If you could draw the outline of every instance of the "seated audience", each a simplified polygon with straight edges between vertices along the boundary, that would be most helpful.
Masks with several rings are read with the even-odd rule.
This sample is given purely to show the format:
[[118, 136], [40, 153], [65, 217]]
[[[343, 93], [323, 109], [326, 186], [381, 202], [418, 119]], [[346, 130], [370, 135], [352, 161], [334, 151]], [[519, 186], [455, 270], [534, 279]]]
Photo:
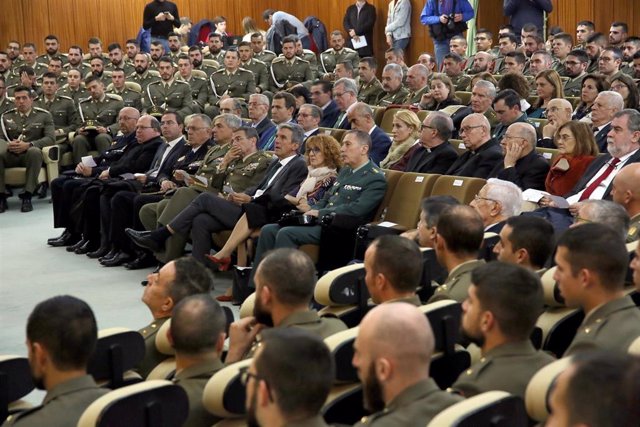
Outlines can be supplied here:
[[522, 216], [515, 216], [508, 218], [499, 233], [500, 238], [493, 249], [497, 256], [497, 260], [506, 263], [516, 264], [533, 271], [540, 275], [545, 271], [545, 266], [554, 249], [554, 229], [550, 222], [540, 217], [526, 215]]
[[491, 177], [481, 189], [470, 204], [478, 213], [482, 219], [484, 227], [484, 232], [488, 232], [499, 233], [508, 218], [516, 216], [520, 214], [522, 201], [522, 192], [519, 187], [511, 182]]
[[543, 138], [540, 139], [537, 144], [540, 147], [556, 149], [558, 144], [554, 144], [553, 138], [560, 126], [570, 121], [571, 121], [572, 109], [573, 108], [570, 102], [565, 99], [553, 99], [549, 101], [547, 108], [547, 124], [542, 129]]
[[488, 120], [484, 115], [477, 113], [473, 113], [463, 119], [460, 129], [460, 133], [464, 144], [467, 149], [451, 166], [445, 174], [450, 175], [476, 177], [486, 179], [490, 173], [499, 163], [503, 161], [502, 151], [498, 142], [491, 138], [491, 128]]
[[412, 172], [442, 174], [446, 172], [454, 162], [458, 156], [454, 148], [449, 143], [453, 130], [453, 123], [450, 117], [444, 113], [440, 112], [431, 112], [422, 122], [419, 141], [420, 145], [412, 153], [404, 169], [405, 172]]
[[420, 107], [421, 109], [434, 111], [441, 110], [450, 105], [461, 105], [462, 103], [460, 99], [456, 97], [455, 88], [450, 78], [445, 74], [438, 73], [433, 76], [430, 82], [430, 87], [431, 91], [422, 96]]
[[578, 204], [577, 213], [574, 222], [573, 227], [588, 223], [598, 223], [606, 225], [615, 231], [619, 237], [626, 240], [629, 227], [629, 217], [624, 208], [620, 205], [614, 202], [607, 200], [584, 200]]
[[582, 87], [580, 97], [581, 101], [576, 108], [572, 117], [575, 120], [579, 120], [590, 116], [592, 106], [598, 94], [598, 93], [609, 90], [610, 84], [604, 76], [597, 74], [587, 74], [582, 81]]
[[624, 109], [624, 102], [622, 97], [619, 93], [612, 91], [605, 91], [598, 94], [591, 108], [591, 122], [597, 145], [598, 145], [600, 152], [607, 152], [608, 136], [611, 129], [611, 121], [616, 113]]
[[634, 163], [626, 166], [615, 176], [612, 185], [611, 196], [613, 201], [621, 205], [626, 211], [630, 219], [629, 230], [626, 237], [627, 243], [638, 240], [640, 232], [640, 186], [637, 185], [640, 180], [640, 164]]
[[378, 165], [386, 157], [391, 146], [391, 140], [383, 130], [377, 126], [374, 120], [372, 108], [362, 102], [358, 102], [348, 109], [347, 118], [350, 125], [350, 129], [358, 130], [370, 135], [371, 142], [369, 152], [369, 157], [374, 164]]
[[395, 113], [392, 124], [392, 144], [386, 157], [380, 163], [380, 167], [384, 169], [403, 170], [412, 154], [420, 145], [417, 139], [419, 133], [421, 129], [421, 124], [419, 119], [415, 113], [409, 110], [400, 109]]
[[520, 95], [515, 91], [511, 89], [506, 89], [499, 92], [493, 102], [493, 108], [497, 116], [499, 123], [492, 137], [500, 143], [501, 143], [504, 136], [509, 126], [515, 123], [527, 123], [527, 114], [522, 111], [521, 100]]
[[620, 74], [611, 81], [611, 90], [620, 94], [624, 101], [624, 108], [638, 109], [640, 105], [640, 95], [637, 84], [632, 77], [624, 74]]
[[527, 112], [529, 118], [545, 118], [549, 101], [558, 98], [564, 98], [561, 79], [559, 74], [554, 70], [543, 70], [538, 73], [535, 78], [536, 96], [537, 94], [538, 99]]

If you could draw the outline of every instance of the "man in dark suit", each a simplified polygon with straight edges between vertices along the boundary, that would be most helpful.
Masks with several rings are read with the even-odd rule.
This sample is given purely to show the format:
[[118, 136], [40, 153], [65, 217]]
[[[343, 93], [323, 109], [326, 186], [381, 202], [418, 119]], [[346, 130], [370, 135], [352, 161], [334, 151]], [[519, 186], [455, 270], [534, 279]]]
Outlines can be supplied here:
[[496, 96], [496, 87], [490, 82], [481, 80], [476, 83], [472, 89], [472, 94], [470, 104], [469, 106], [461, 108], [451, 115], [454, 125], [454, 138], [460, 138], [459, 132], [461, 124], [464, 118], [473, 113], [483, 114], [489, 121], [491, 128], [494, 129], [499, 123], [495, 112], [492, 107], [493, 101]]
[[331, 82], [322, 80], [316, 80], [311, 87], [311, 97], [313, 105], [314, 105], [322, 109], [322, 120], [320, 123], [320, 127], [333, 127], [340, 113], [338, 106], [332, 98], [332, 92], [333, 86]]
[[343, 129], [347, 130], [351, 129], [351, 126], [347, 116], [348, 111], [358, 102], [358, 89], [354, 80], [347, 78], [341, 78], [334, 83], [333, 92], [333, 97], [340, 112], [335, 122], [331, 127], [338, 129]]
[[477, 113], [473, 113], [464, 118], [461, 125], [460, 130], [464, 144], [468, 151], [461, 155], [446, 172], [447, 175], [477, 177], [486, 179], [495, 166], [504, 160], [503, 158], [500, 146], [495, 140], [491, 139], [491, 130], [489, 122], [484, 115]]
[[365, 0], [356, 0], [355, 4], [349, 6], [346, 11], [343, 21], [343, 25], [350, 38], [350, 47], [353, 47], [351, 41], [364, 37], [367, 45], [361, 48], [356, 50], [360, 57], [368, 57], [374, 55], [373, 40], [373, 31], [376, 20], [376, 10], [374, 6], [370, 4]]
[[369, 105], [359, 102], [348, 110], [347, 117], [349, 122], [353, 130], [360, 130], [370, 135], [371, 141], [371, 148], [369, 152], [369, 158], [377, 165], [385, 158], [391, 145], [391, 141], [388, 135], [376, 125], [373, 116], [373, 111]]
[[526, 112], [521, 111], [520, 96], [512, 89], [505, 89], [498, 94], [493, 102], [493, 108], [497, 116], [499, 122], [492, 137], [501, 144], [502, 139], [510, 125], [517, 122], [527, 123], [527, 116]]
[[536, 132], [532, 125], [528, 123], [517, 122], [510, 125], [507, 129], [502, 138], [500, 143], [504, 156], [503, 162], [496, 165], [490, 173], [488, 177], [497, 178], [512, 182], [523, 190], [530, 189], [545, 190], [545, 180], [549, 170], [549, 162], [542, 156], [535, 151], [536, 141]]
[[448, 142], [453, 130], [453, 123], [450, 117], [444, 113], [437, 111], [430, 113], [424, 120], [421, 128], [420, 141], [421, 146], [415, 150], [409, 159], [404, 171], [409, 172], [444, 174], [456, 160], [458, 156], [455, 150]]
[[307, 139], [318, 134], [319, 134], [319, 125], [324, 116], [321, 108], [312, 104], [303, 104], [299, 109], [297, 116], [297, 123], [303, 128], [304, 134], [304, 139], [298, 151], [300, 154], [305, 155], [306, 143]]
[[602, 153], [607, 153], [607, 136], [611, 128], [611, 123], [612, 119], [616, 113], [624, 108], [624, 101], [621, 95], [613, 91], [604, 91], [599, 93], [594, 101], [591, 112], [591, 119], [596, 143]]
[[251, 121], [250, 126], [256, 129], [259, 135], [258, 148], [261, 149], [261, 147], [267, 146], [270, 140], [274, 137], [276, 130], [275, 124], [269, 119], [268, 115], [270, 104], [269, 99], [267, 96], [260, 94], [253, 94], [249, 96], [248, 111], [248, 115]]
[[302, 156], [296, 153], [302, 141], [304, 133], [298, 124], [285, 123], [278, 126], [275, 147], [275, 153], [278, 159], [271, 164], [263, 180], [257, 186], [249, 188], [243, 193], [231, 193], [228, 200], [211, 193], [202, 193], [184, 210], [168, 224], [152, 232], [138, 232], [128, 229], [127, 233], [138, 246], [158, 252], [172, 234], [179, 233], [183, 235], [191, 233], [193, 245], [193, 256], [204, 262], [204, 255], [209, 253], [211, 245], [211, 233], [232, 229], [244, 211], [250, 210], [257, 216], [263, 216], [267, 219], [279, 217], [281, 212], [292, 207], [284, 196], [295, 190], [307, 175], [307, 166]]

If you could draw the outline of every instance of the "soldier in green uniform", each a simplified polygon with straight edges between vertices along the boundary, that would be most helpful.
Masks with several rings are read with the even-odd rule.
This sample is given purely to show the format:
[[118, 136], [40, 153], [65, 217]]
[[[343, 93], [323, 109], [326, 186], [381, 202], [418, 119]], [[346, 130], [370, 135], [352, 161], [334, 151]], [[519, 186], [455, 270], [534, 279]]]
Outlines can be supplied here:
[[199, 76], [195, 74], [203, 74], [198, 71], [194, 74], [193, 67], [188, 56], [184, 54], [181, 54], [177, 61], [178, 67], [178, 73], [176, 80], [182, 81], [188, 84], [191, 90], [192, 100], [191, 110], [196, 114], [202, 113], [208, 101], [209, 93], [208, 82], [206, 78]]
[[14, 70], [18, 70], [21, 66], [28, 66], [32, 68], [37, 76], [40, 76], [47, 71], [47, 64], [36, 61], [37, 54], [36, 51], [36, 46], [32, 43], [24, 43], [22, 51], [23, 60], [18, 62], [19, 61], [14, 61], [13, 66]]
[[[402, 302], [389, 302], [373, 308], [361, 321], [354, 347], [353, 367], [357, 369], [358, 376], [363, 385], [364, 406], [372, 415], [363, 418], [356, 426], [394, 427], [399, 426], [421, 426], [428, 425], [432, 418], [446, 408], [462, 400], [462, 397], [442, 391], [429, 375], [429, 362], [434, 352], [435, 342], [431, 326], [424, 313], [412, 305]], [[388, 370], [384, 371], [378, 368], [384, 359]]]
[[169, 52], [166, 52], [166, 55], [170, 57], [173, 62], [177, 64], [179, 57], [182, 53], [181, 49], [182, 45], [179, 35], [174, 32], [169, 33], [167, 38], [169, 47]]
[[474, 269], [472, 276], [472, 283], [469, 289], [467, 298], [463, 304], [462, 333], [472, 342], [480, 347], [482, 358], [460, 375], [451, 388], [468, 398], [484, 392], [496, 390], [504, 391], [524, 399], [525, 391], [530, 380], [537, 371], [554, 360], [552, 356], [533, 347], [530, 338], [539, 315], [543, 311], [544, 301], [542, 286], [538, 277], [534, 272], [513, 264], [493, 262]]
[[143, 53], [140, 53], [135, 56], [134, 62], [135, 72], [128, 76], [127, 80], [129, 80], [140, 84], [143, 93], [145, 93], [148, 85], [152, 82], [159, 81], [160, 77], [149, 72], [149, 59], [147, 55]]
[[107, 93], [117, 95], [121, 97], [125, 107], [132, 107], [142, 112], [142, 95], [140, 92], [128, 88], [125, 83], [125, 79], [126, 75], [124, 69], [116, 69], [111, 72], [111, 79], [112, 83], [109, 86]]
[[401, 66], [397, 64], [388, 64], [383, 68], [382, 81], [383, 92], [378, 95], [375, 105], [381, 106], [398, 105], [402, 104], [409, 94], [409, 92], [403, 85], [403, 75]]
[[90, 59], [90, 67], [91, 71], [85, 75], [85, 81], [88, 77], [92, 76], [100, 79], [105, 87], [106, 87], [111, 83], [110, 72], [106, 72], [104, 67], [105, 61], [100, 57], [95, 57]]
[[462, 206], [453, 206], [442, 212], [438, 220], [437, 238], [435, 244], [435, 248], [438, 261], [449, 273], [444, 284], [437, 288], [434, 294], [427, 302], [432, 302], [447, 299], [453, 299], [461, 303], [467, 298], [469, 288], [471, 284], [471, 274], [474, 269], [484, 264], [484, 260], [478, 260], [477, 255], [482, 243], [484, 232], [484, 227], [482, 219], [472, 207], [464, 205]]
[[261, 32], [257, 32], [252, 34], [250, 39], [251, 46], [253, 53], [253, 58], [254, 58], [263, 62], [269, 67], [270, 67], [273, 60], [278, 56], [273, 52], [265, 48], [265, 44], [264, 37]]
[[571, 308], [581, 308], [585, 313], [585, 317], [574, 338], [563, 356], [569, 356], [582, 352], [596, 350], [626, 352], [631, 344], [640, 334], [640, 314], [632, 299], [623, 292], [628, 260], [628, 252], [619, 231], [598, 223], [584, 223], [566, 231], [559, 239], [555, 259], [557, 267], [554, 277], [567, 306]]
[[451, 80], [457, 92], [458, 91], [468, 91], [471, 81], [471, 77], [463, 73], [463, 69], [464, 59], [455, 53], [452, 52], [444, 56], [443, 65], [444, 72]]
[[67, 79], [67, 84], [60, 88], [57, 93], [59, 95], [68, 97], [72, 99], [77, 106], [80, 101], [87, 99], [90, 95], [83, 85], [83, 80], [79, 70], [75, 69], [68, 70]]
[[0, 76], [0, 115], [14, 107], [13, 101], [9, 99], [6, 95], [6, 83], [3, 77]]
[[581, 97], [581, 92], [583, 79], [587, 75], [586, 71], [588, 64], [588, 55], [583, 50], [574, 50], [570, 52], [565, 61], [566, 75], [570, 78], [564, 85], [564, 96]]
[[209, 78], [211, 91], [208, 102], [211, 105], [205, 108], [205, 114], [211, 116], [217, 113], [219, 101], [230, 97], [237, 98], [241, 98], [248, 102], [250, 94], [255, 93], [256, 89], [254, 76], [252, 72], [238, 67], [240, 64], [239, 52], [236, 50], [230, 50], [225, 53], [224, 64], [224, 68], [213, 73]]
[[189, 49], [189, 57], [194, 70], [203, 71], [206, 75], [208, 80], [210, 75], [214, 72], [219, 68], [219, 64], [214, 60], [210, 60], [207, 62], [213, 62], [217, 65], [213, 66], [203, 63], [203, 57], [202, 52], [198, 46], [191, 46]]
[[191, 109], [192, 103], [191, 88], [186, 82], [174, 79], [175, 68], [170, 58], [165, 56], [158, 61], [158, 70], [160, 74], [161, 80], [149, 83], [144, 93], [143, 103], [143, 107], [149, 114], [154, 115], [161, 114], [166, 111], [179, 113], [183, 118], [193, 113]]
[[423, 95], [424, 95], [430, 92], [429, 86], [430, 82], [429, 80], [430, 74], [428, 68], [421, 64], [415, 64], [408, 69], [406, 80], [406, 85], [409, 90], [409, 92], [403, 103], [409, 105], [416, 105], [421, 103]]
[[123, 69], [126, 75], [132, 74], [135, 70], [133, 64], [127, 63], [124, 59], [123, 51], [119, 43], [113, 43], [108, 46], [109, 61], [104, 67], [104, 69], [109, 72], [112, 72], [117, 69]]
[[359, 75], [358, 79], [359, 83], [357, 101], [365, 103], [369, 105], [374, 105], [378, 97], [384, 90], [381, 83], [376, 76], [377, 68], [377, 62], [374, 57], [367, 57], [365, 58], [361, 58], [358, 65]]
[[[65, 72], [63, 72], [63, 65], [62, 60], [58, 57], [54, 57], [49, 61], [48, 66], [48, 73], [53, 73], [58, 83], [58, 86], [61, 87], [67, 82], [67, 76]], [[42, 75], [39, 80], [42, 85]]]
[[87, 374], [87, 366], [97, 343], [97, 324], [91, 308], [83, 301], [71, 296], [66, 295], [53, 297], [38, 304], [28, 318], [27, 327], [27, 343], [31, 372], [35, 383], [47, 392], [41, 405], [10, 416], [3, 425], [20, 427], [37, 426], [73, 426], [77, 424], [86, 408], [98, 398], [108, 393], [108, 389], [98, 387], [93, 378]]
[[269, 70], [266, 64], [263, 62], [254, 58], [253, 55], [250, 43], [246, 42], [241, 42], [238, 46], [238, 51], [240, 56], [241, 68], [251, 71], [253, 74], [256, 87], [255, 89], [256, 93], [264, 93], [269, 91]]
[[224, 61], [226, 51], [222, 48], [224, 44], [222, 40], [222, 36], [217, 33], [213, 32], [208, 35], [207, 42], [209, 52], [205, 55], [203, 59], [212, 59], [221, 65]]
[[76, 106], [71, 98], [56, 94], [58, 86], [55, 76], [51, 73], [45, 73], [43, 77], [43, 95], [36, 100], [34, 105], [47, 111], [52, 115], [55, 127], [55, 135], [57, 144], [60, 150], [60, 157], [66, 152], [72, 151], [68, 139], [69, 133], [76, 130], [80, 124], [80, 120]]
[[313, 79], [318, 78], [320, 74], [319, 69], [318, 62], [316, 54], [312, 51], [308, 49], [304, 49], [300, 40], [297, 36], [290, 36], [295, 39], [296, 51], [296, 56], [308, 62], [310, 66], [312, 73]]
[[48, 64], [52, 58], [59, 57], [63, 63], [67, 63], [67, 58], [59, 50], [59, 42], [57, 36], [53, 35], [49, 35], [45, 37], [44, 41], [46, 53], [37, 57], [36, 61], [43, 64]]
[[275, 93], [281, 90], [285, 90], [300, 83], [309, 85], [313, 79], [313, 73], [309, 63], [295, 55], [295, 38], [288, 36], [283, 39], [282, 49], [283, 54], [272, 61], [270, 69], [271, 86], [271, 91]]
[[21, 212], [28, 212], [32, 210], [31, 197], [37, 186], [37, 180], [43, 161], [42, 148], [55, 144], [55, 128], [51, 114], [45, 110], [33, 106], [32, 94], [29, 88], [22, 86], [18, 86], [14, 93], [15, 108], [6, 112], [0, 116], [0, 126], [2, 131], [0, 142], [0, 214], [7, 209], [5, 181], [5, 169], [12, 167], [26, 167], [26, 180], [23, 193], [19, 196], [22, 200]]
[[83, 62], [83, 56], [82, 47], [74, 45], [69, 48], [67, 55], [68, 62], [62, 66], [67, 75], [70, 70], [75, 69], [79, 70], [81, 76], [85, 75], [90, 71], [90, 67], [87, 63]]
[[40, 95], [42, 91], [41, 87], [38, 83], [38, 77], [32, 67], [27, 65], [23, 65], [17, 69], [17, 74], [19, 77], [18, 83], [13, 85], [7, 86], [7, 95], [12, 97], [16, 87], [21, 86], [25, 86], [31, 89], [36, 95]]
[[20, 80], [18, 76], [13, 73], [12, 68], [12, 60], [6, 52], [0, 52], [0, 75], [5, 83], [5, 87], [19, 83]]
[[340, 30], [334, 30], [330, 36], [330, 43], [332, 47], [321, 53], [319, 56], [321, 68], [319, 69], [320, 73], [325, 75], [333, 72], [337, 63], [345, 61], [351, 62], [354, 70], [358, 70], [358, 66], [360, 59], [359, 55], [355, 50], [345, 47], [345, 41], [344, 36]]
[[82, 157], [87, 156], [91, 148], [103, 153], [111, 144], [112, 138], [117, 132], [115, 128], [117, 125], [116, 121], [119, 112], [124, 106], [123, 101], [114, 95], [106, 94], [104, 88], [102, 81], [98, 78], [93, 76], [86, 80], [86, 87], [90, 94], [90, 98], [81, 101], [78, 105], [78, 110], [82, 125], [78, 128], [77, 133], [72, 142], [74, 161], [77, 164], [81, 162]]

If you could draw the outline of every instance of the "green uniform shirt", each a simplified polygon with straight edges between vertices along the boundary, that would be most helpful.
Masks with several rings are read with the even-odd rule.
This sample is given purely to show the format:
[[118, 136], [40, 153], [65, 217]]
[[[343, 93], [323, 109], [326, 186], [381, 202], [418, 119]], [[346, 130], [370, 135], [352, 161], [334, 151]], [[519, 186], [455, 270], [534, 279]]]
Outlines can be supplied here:
[[206, 385], [210, 378], [218, 371], [225, 366], [219, 359], [213, 361], [191, 366], [175, 374], [172, 379], [174, 383], [184, 389], [187, 395], [189, 404], [189, 415], [182, 427], [190, 427], [211, 426], [219, 421], [220, 418], [212, 414], [205, 409], [203, 403], [203, 392]]
[[97, 101], [91, 98], [80, 101], [78, 108], [81, 122], [84, 123], [88, 120], [95, 120], [100, 126], [108, 127], [116, 123], [119, 112], [123, 107], [124, 105], [123, 101], [113, 98], [109, 94], [105, 94], [104, 99]]
[[207, 190], [212, 191], [218, 191], [222, 189], [213, 187], [214, 182], [213, 178], [218, 172], [218, 167], [221, 163], [224, 157], [232, 145], [229, 143], [223, 145], [215, 144], [207, 151], [201, 165], [196, 172], [195, 175], [205, 177], [208, 179], [208, 188], [198, 182], [197, 182], [189, 187], [199, 191], [203, 191]]
[[465, 74], [461, 74], [453, 77], [449, 76], [452, 81], [456, 91], [468, 91], [470, 90], [469, 86], [471, 82], [471, 77]]
[[136, 109], [141, 112], [142, 108], [142, 94], [138, 92], [125, 87], [121, 92], [117, 91], [115, 88], [107, 92], [108, 93], [121, 96], [123, 98], [123, 102], [125, 107], [131, 107]]
[[402, 105], [404, 101], [408, 96], [409, 92], [405, 87], [401, 86], [396, 91], [392, 92], [381, 92], [379, 95], [375, 105], [381, 106], [398, 105]]
[[563, 91], [565, 96], [577, 97], [581, 97], [582, 82], [587, 73], [582, 74], [582, 75], [575, 78], [571, 78], [565, 83]]
[[177, 80], [186, 82], [189, 86], [191, 90], [192, 102], [192, 109], [194, 113], [198, 113], [202, 111], [207, 103], [209, 95], [209, 91], [208, 84], [207, 80], [203, 78], [192, 75], [190, 79], [186, 80], [179, 76], [180, 77], [176, 77]]
[[640, 214], [635, 214], [630, 220], [630, 224], [626, 240], [627, 243], [633, 242], [639, 239], [640, 235]]
[[2, 132], [0, 138], [9, 141], [20, 139], [31, 144], [35, 147], [42, 148], [55, 144], [55, 126], [51, 114], [46, 110], [36, 107], [32, 107], [31, 111], [26, 116], [19, 113], [17, 109], [13, 109], [6, 112], [1, 116], [1, 122]]
[[78, 88], [80, 89], [74, 90], [68, 86], [64, 86], [56, 92], [56, 95], [61, 96], [65, 96], [71, 98], [77, 106], [79, 102], [86, 99], [90, 97], [89, 92], [83, 87]]
[[320, 72], [325, 73], [333, 73], [337, 63], [348, 61], [351, 63], [355, 73], [358, 68], [360, 58], [358, 54], [355, 50], [345, 47], [339, 51], [330, 48], [320, 54]]
[[247, 102], [250, 95], [256, 93], [255, 79], [252, 72], [239, 67], [234, 73], [230, 73], [226, 70], [219, 70], [213, 73], [210, 77], [210, 82], [211, 92], [209, 102], [212, 105], [216, 105], [224, 94], [234, 98], [242, 98]]
[[62, 61], [63, 65], [68, 63], [68, 59], [67, 55], [60, 52], [55, 53], [57, 54], [52, 55], [46, 54], [40, 55], [36, 58], [36, 62], [48, 66], [50, 60], [54, 58], [58, 58]]
[[253, 54], [253, 58], [264, 62], [269, 68], [272, 62], [277, 56], [275, 53], [269, 50], [264, 49], [262, 52]]
[[370, 83], [361, 82], [358, 90], [358, 94], [357, 98], [359, 102], [363, 102], [369, 105], [375, 105], [380, 94], [384, 92], [381, 82], [375, 77]]
[[446, 299], [453, 299], [460, 303], [462, 303], [468, 296], [468, 290], [471, 284], [471, 274], [474, 269], [486, 263], [484, 260], [477, 260], [473, 259], [465, 262], [453, 268], [447, 277], [445, 283], [438, 287], [433, 295], [428, 302], [429, 303]]
[[225, 186], [229, 186], [236, 192], [243, 192], [247, 189], [259, 184], [273, 158], [272, 156], [261, 150], [253, 153], [243, 159], [238, 159], [230, 163], [227, 167], [223, 169], [219, 166], [216, 174], [211, 177], [211, 187], [215, 188], [221, 191]]
[[64, 96], [55, 95], [53, 100], [51, 102], [43, 96], [36, 100], [34, 105], [45, 110], [49, 111], [53, 118], [56, 131], [56, 136], [67, 136], [71, 132], [77, 129], [80, 125], [80, 119], [75, 104], [71, 98]]
[[254, 58], [253, 58], [240, 66], [243, 67], [241, 68], [251, 71], [253, 74], [255, 84], [257, 89], [259, 88], [258, 93], [262, 93], [269, 90], [269, 70], [267, 65], [263, 62]]
[[428, 85], [415, 92], [410, 91], [404, 101], [403, 104], [410, 105], [416, 104], [420, 104], [423, 95], [430, 92], [429, 87]]
[[287, 60], [283, 57], [279, 57], [274, 59], [271, 65], [270, 71], [271, 85], [271, 91], [276, 92], [281, 90], [285, 90], [299, 83], [308, 84], [314, 79], [314, 75], [309, 63], [306, 61], [296, 56], [291, 61]]
[[176, 112], [185, 117], [192, 113], [191, 107], [192, 103], [191, 87], [185, 82], [174, 79], [168, 83], [161, 81], [157, 81], [149, 83], [144, 91], [143, 108], [149, 111], [154, 107], [159, 108], [164, 111]]
[[159, 352], [156, 347], [155, 342], [157, 332], [166, 321], [170, 319], [170, 317], [160, 319], [156, 319], [148, 325], [138, 331], [143, 336], [145, 345], [145, 355], [143, 359], [136, 368], [136, 371], [145, 379], [156, 366], [169, 357], [166, 355]]
[[133, 82], [140, 84], [143, 93], [145, 92], [148, 85], [153, 82], [160, 80], [160, 77], [149, 73], [148, 69], [143, 74], [139, 74], [135, 72], [129, 75], [126, 79]]

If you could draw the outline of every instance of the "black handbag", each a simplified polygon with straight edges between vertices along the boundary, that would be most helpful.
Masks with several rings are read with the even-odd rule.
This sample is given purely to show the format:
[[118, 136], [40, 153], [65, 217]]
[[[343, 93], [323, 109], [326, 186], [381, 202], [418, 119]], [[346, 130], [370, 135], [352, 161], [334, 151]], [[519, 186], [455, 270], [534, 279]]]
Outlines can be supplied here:
[[311, 226], [318, 225], [317, 217], [306, 215], [302, 212], [297, 210], [292, 210], [284, 213], [278, 222], [279, 227], [296, 226]]

